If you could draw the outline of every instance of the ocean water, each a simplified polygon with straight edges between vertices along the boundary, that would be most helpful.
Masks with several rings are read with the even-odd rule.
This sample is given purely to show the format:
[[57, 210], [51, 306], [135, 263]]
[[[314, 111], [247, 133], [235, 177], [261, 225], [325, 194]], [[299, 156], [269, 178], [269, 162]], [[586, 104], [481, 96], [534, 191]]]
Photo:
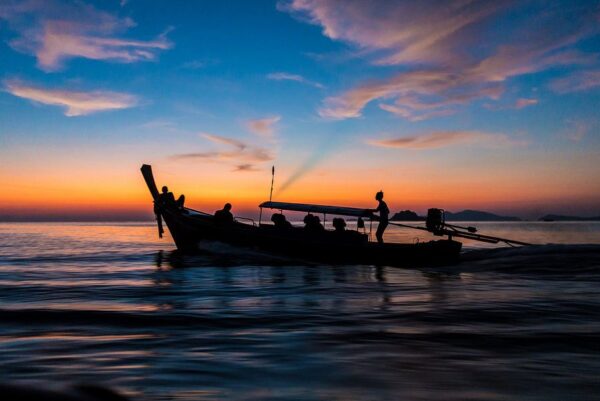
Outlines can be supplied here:
[[[600, 400], [600, 223], [478, 223], [481, 232], [545, 245], [523, 248], [501, 248], [488, 244], [466, 243], [463, 263], [441, 268], [413, 269], [363, 265], [345, 266], [282, 264], [271, 265], [230, 253], [184, 257], [177, 254], [169, 237], [159, 241], [153, 223], [44, 223], [0, 224], [0, 381], [39, 386], [84, 382], [110, 387], [137, 400]], [[409, 241], [429, 239], [422, 234], [390, 227], [386, 240]]]

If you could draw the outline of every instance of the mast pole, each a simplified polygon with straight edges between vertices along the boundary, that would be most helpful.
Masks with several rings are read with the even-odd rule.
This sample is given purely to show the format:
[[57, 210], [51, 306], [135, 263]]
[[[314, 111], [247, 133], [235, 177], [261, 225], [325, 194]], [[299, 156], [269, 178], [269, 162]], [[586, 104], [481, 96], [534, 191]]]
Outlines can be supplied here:
[[275, 168], [273, 164], [272, 169], [272, 181], [271, 183], [270, 194], [269, 200], [271, 203], [273, 190], [274, 180]]

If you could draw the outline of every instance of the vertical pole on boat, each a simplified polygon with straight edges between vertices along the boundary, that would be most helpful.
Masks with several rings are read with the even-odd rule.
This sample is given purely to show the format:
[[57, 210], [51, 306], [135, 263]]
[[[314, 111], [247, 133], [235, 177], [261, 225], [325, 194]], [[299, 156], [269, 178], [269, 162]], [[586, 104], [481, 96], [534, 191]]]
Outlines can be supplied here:
[[274, 180], [275, 168], [273, 164], [272, 169], [272, 180], [271, 184], [270, 193], [269, 201], [271, 202], [272, 198], [273, 187], [274, 183]]

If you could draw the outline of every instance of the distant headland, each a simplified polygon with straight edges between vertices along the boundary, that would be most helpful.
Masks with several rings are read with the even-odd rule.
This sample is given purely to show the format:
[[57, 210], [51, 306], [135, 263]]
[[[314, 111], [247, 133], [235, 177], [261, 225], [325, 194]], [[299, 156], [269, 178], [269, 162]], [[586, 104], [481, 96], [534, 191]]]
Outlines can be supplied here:
[[592, 217], [569, 216], [563, 215], [559, 215], [549, 214], [544, 216], [539, 219], [541, 221], [545, 221], [549, 222], [554, 221], [600, 221], [600, 216]]
[[[521, 221], [520, 218], [512, 216], [503, 216], [488, 212], [475, 210], [468, 210], [469, 209], [454, 213], [447, 211], [445, 213], [445, 219], [448, 221]], [[402, 221], [424, 221], [426, 217], [419, 216], [415, 211], [405, 210], [394, 214], [391, 220]]]
[[[445, 211], [445, 217], [447, 221], [479, 221], [483, 222], [487, 221], [494, 222], [513, 222], [522, 221], [520, 217], [498, 215], [490, 212], [467, 209], [456, 213]], [[591, 222], [600, 221], [600, 216], [590, 217], [573, 216], [550, 214], [548, 214], [536, 220], [540, 221], [553, 222], [553, 221], [562, 222], [572, 221], [575, 222], [579, 221], [583, 222], [587, 221]], [[417, 214], [416, 212], [409, 210], [405, 210], [394, 214], [391, 219], [394, 221], [424, 221], [426, 218]]]

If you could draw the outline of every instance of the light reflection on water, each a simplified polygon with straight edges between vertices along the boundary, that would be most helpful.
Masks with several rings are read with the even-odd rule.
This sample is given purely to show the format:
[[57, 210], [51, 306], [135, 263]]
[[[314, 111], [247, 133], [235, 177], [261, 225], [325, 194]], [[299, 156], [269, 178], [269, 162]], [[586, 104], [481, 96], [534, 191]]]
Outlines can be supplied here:
[[[153, 224], [0, 224], [0, 374], [5, 380], [90, 381], [115, 387], [139, 399], [228, 399], [241, 400], [356, 399], [481, 400], [514, 399], [572, 400], [597, 398], [600, 393], [598, 347], [600, 333], [600, 246], [561, 245], [519, 250], [485, 250], [458, 266], [439, 269], [407, 269], [367, 266], [267, 265], [207, 256], [181, 257], [167, 238], [159, 241]], [[487, 223], [478, 225], [481, 232], [538, 243], [574, 244], [579, 243], [600, 244], [600, 223]], [[403, 240], [414, 234], [390, 228], [387, 240]]]

